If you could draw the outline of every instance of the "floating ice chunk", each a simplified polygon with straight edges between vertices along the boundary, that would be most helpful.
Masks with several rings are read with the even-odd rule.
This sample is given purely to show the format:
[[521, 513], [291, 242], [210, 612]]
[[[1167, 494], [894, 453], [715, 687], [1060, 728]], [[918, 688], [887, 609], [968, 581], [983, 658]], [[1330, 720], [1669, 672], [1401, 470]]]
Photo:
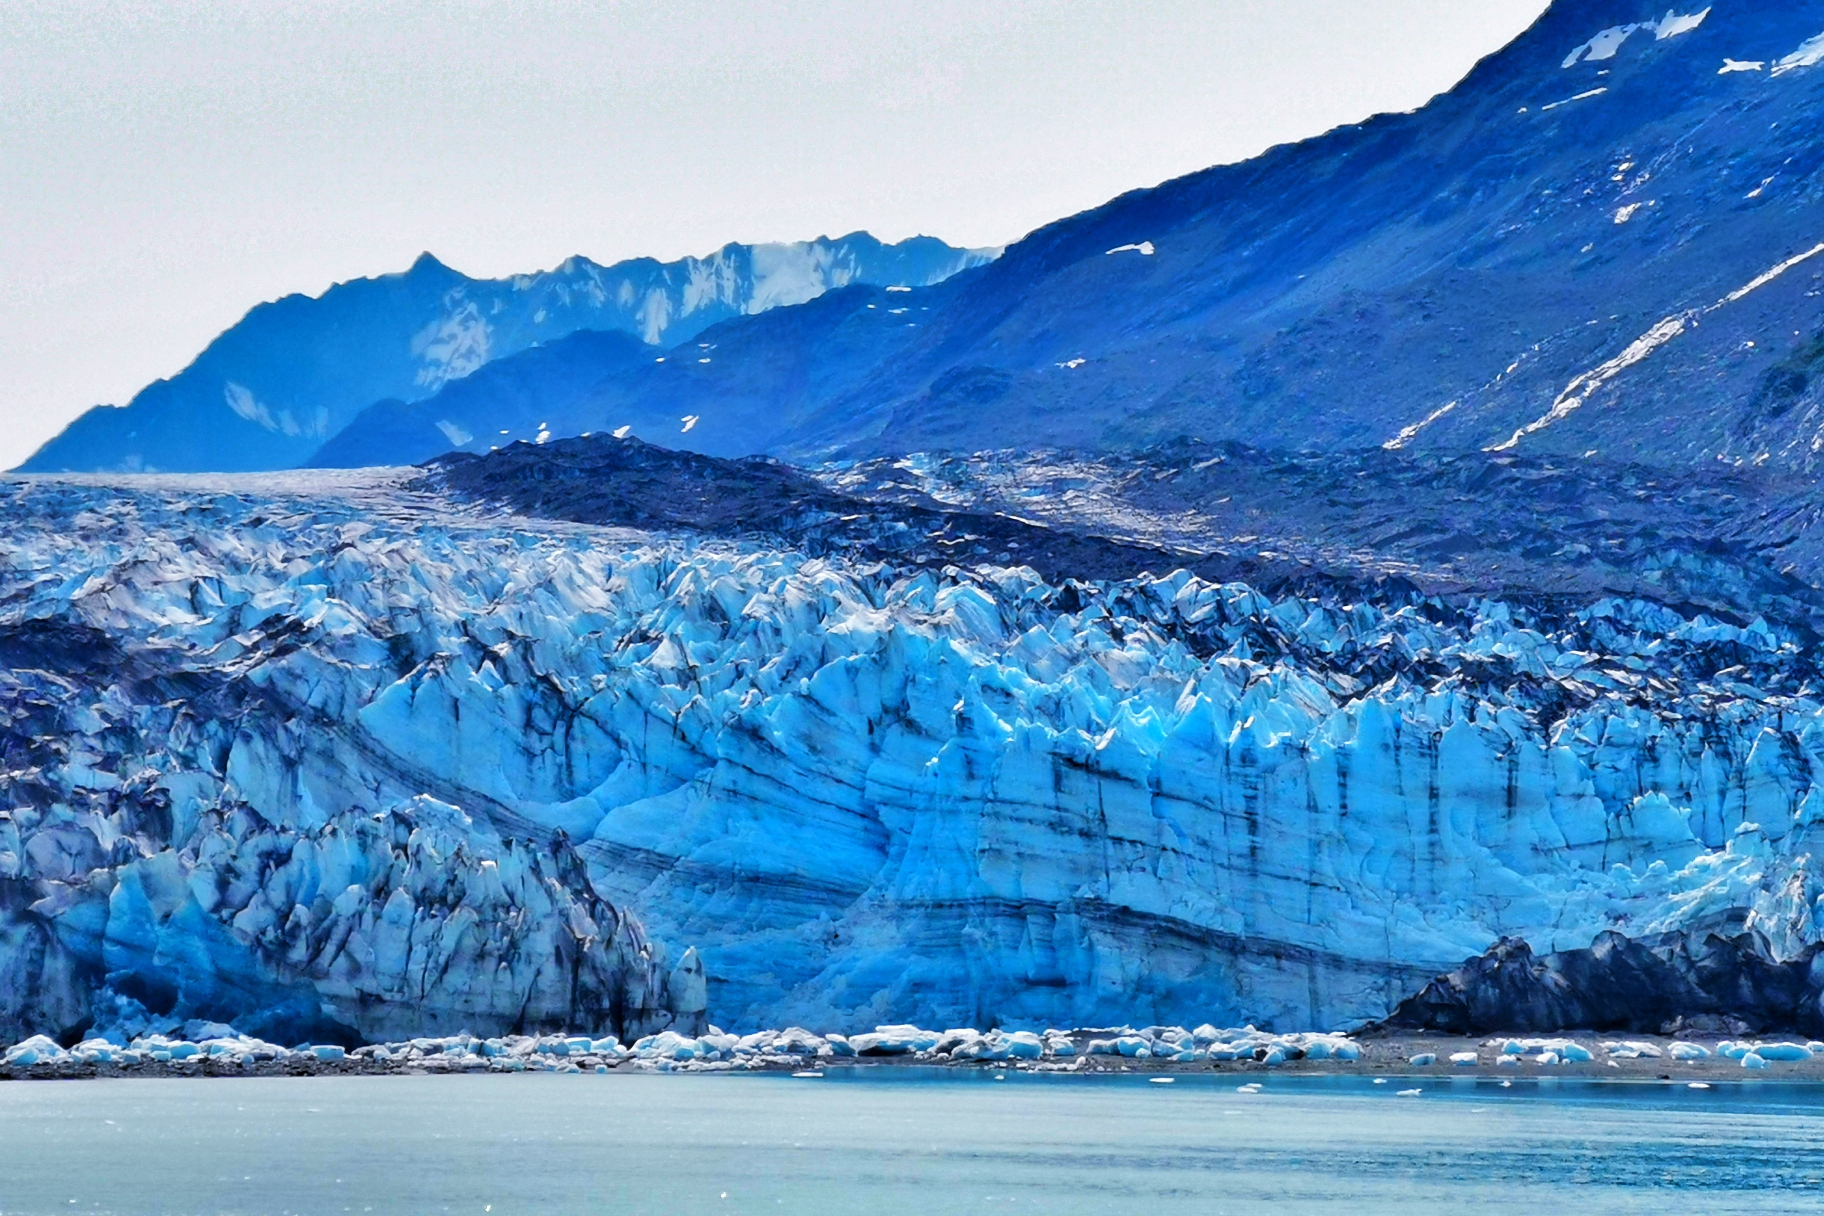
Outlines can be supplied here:
[[1397, 1096], [1407, 1097], [1414, 1096], [1420, 1096], [1423, 1092], [1422, 1088], [1411, 1088], [1397, 1091]]
[[1414, 1066], [1423, 1067], [1433, 1066], [1436, 1062], [1436, 1054], [1427, 1052], [1415, 1055], [1410, 1058], [1409, 1063]]
[[820, 1070], [799, 1070], [792, 1073], [792, 1077], [802, 1079], [813, 1079], [822, 1078], [825, 1074]]
[[1706, 1090], [1712, 1087], [1707, 1083], [1699, 1081], [1697, 1082], [1691, 1082], [1687, 1084], [1687, 1089], [1700, 1090]]
[[1709, 1050], [1695, 1043], [1679, 1042], [1671, 1045], [1669, 1052], [1673, 1059], [1685, 1061], [1707, 1058], [1712, 1054]]
[[1769, 1061], [1757, 1053], [1751, 1051], [1740, 1057], [1741, 1068], [1752, 1070], [1763, 1070], [1770, 1067]]
[[1754, 1051], [1764, 1060], [1780, 1062], [1798, 1062], [1812, 1059], [1814, 1053], [1807, 1046], [1795, 1043], [1781, 1042], [1782, 1043], [1758, 1044]]
[[1152, 1084], [1170, 1084], [1174, 1083], [1174, 1078], [1168, 1077], [1154, 1077], [1149, 1079]]
[[53, 1040], [43, 1035], [35, 1035], [8, 1049], [3, 1060], [9, 1066], [28, 1067], [34, 1064], [58, 1061], [67, 1057], [67, 1053]]
[[887, 286], [884, 290], [889, 293], [908, 293], [914, 290], [910, 287], [901, 285]]
[[1073, 370], [1085, 364], [1087, 360], [1081, 357], [1078, 357], [1062, 362], [1056, 364], [1057, 368], [1068, 370]]
[[1107, 250], [1104, 256], [1127, 252], [1136, 252], [1144, 256], [1153, 256], [1156, 252], [1154, 244], [1150, 240], [1137, 243], [1124, 244]]
[[1473, 1067], [1477, 1065], [1479, 1058], [1477, 1052], [1471, 1051], [1451, 1053], [1449, 1058], [1452, 1065], [1460, 1067]]
[[668, 1030], [638, 1040], [633, 1046], [633, 1054], [642, 1060], [663, 1060], [688, 1061], [706, 1053], [698, 1040]]
[[1261, 1092], [1262, 1087], [1260, 1083], [1247, 1083], [1237, 1087], [1236, 1092], [1244, 1094], [1257, 1094]]
[[849, 1043], [859, 1055], [893, 1055], [933, 1050], [943, 1036], [908, 1025], [877, 1026], [873, 1033], [849, 1036]]

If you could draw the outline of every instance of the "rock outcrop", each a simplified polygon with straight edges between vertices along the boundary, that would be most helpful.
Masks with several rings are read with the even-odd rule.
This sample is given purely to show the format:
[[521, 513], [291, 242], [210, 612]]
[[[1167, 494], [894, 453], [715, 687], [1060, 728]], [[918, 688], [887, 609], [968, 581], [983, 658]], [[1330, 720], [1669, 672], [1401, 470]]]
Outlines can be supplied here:
[[1504, 938], [1482, 955], [1435, 979], [1372, 1029], [1472, 1035], [1499, 1032], [1553, 1032], [1569, 1030], [1607, 1030], [1669, 1035], [1684, 1029], [1746, 1033], [1792, 1031], [1812, 1036], [1824, 1033], [1824, 953], [1816, 943], [1783, 959], [1764, 935], [1737, 924], [1685, 930], [1639, 940], [1611, 931], [1600, 934], [1589, 948], [1537, 956], [1522, 938]]

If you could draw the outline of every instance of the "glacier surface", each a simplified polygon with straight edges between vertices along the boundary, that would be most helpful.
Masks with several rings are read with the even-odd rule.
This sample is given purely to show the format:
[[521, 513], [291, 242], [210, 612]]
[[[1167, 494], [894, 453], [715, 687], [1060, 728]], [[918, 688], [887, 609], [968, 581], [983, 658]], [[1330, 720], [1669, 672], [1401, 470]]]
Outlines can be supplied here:
[[432, 1033], [699, 1031], [703, 1021], [844, 1031], [897, 1022], [1030, 1028], [1152, 1021], [1330, 1028], [1384, 1015], [1432, 976], [1508, 935], [1546, 950], [1583, 948], [1601, 931], [1671, 932], [1732, 911], [1789, 954], [1819, 940], [1819, 882], [1809, 859], [1824, 811], [1813, 782], [1824, 744], [1816, 691], [1779, 685], [1804, 641], [1757, 618], [1743, 625], [1642, 600], [1605, 598], [1562, 612], [1491, 600], [1274, 594], [1188, 575], [1048, 582], [1014, 562], [918, 570], [748, 541], [533, 520], [435, 495], [399, 471], [234, 478], [18, 478], [0, 484], [0, 630], [6, 758], [0, 829], [0, 1038], [73, 1031], [109, 1000], [221, 1020], [269, 1038], [321, 1020], [368, 1039]]

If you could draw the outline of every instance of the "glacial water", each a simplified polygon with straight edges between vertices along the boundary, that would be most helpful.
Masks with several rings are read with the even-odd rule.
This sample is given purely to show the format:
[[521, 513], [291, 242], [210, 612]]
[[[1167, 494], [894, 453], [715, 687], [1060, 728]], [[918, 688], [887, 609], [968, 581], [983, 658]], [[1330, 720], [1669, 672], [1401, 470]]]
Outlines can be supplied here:
[[573, 1075], [100, 1081], [0, 1084], [0, 1214], [408, 1213], [507, 1216], [586, 1213], [1009, 1214], [1431, 1213], [1496, 1212], [1787, 1212], [1817, 1203], [1824, 1188], [1824, 1087], [1745, 1083], [1697, 1091], [1680, 1086], [1521, 1081], [1510, 1089], [1451, 1077], [1374, 1085], [1362, 1078], [1269, 1078], [1256, 1096], [1237, 1092], [1235, 1079], [1203, 1074], [1163, 1086], [1134, 1075], [1097, 1078], [865, 1068], [808, 1080], [774, 1076]]

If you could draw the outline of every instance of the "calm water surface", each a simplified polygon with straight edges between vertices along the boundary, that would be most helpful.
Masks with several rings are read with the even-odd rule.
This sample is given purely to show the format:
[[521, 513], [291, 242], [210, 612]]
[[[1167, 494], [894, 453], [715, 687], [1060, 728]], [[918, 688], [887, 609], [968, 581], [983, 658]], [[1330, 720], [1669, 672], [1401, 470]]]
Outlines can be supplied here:
[[1158, 1086], [1138, 1077], [1088, 1078], [862, 1069], [813, 1081], [774, 1076], [493, 1076], [109, 1081], [0, 1084], [0, 1214], [457, 1213], [469, 1216], [548, 1216], [573, 1213], [972, 1214], [1382, 1213], [1547, 1212], [1563, 1213], [1794, 1212], [1824, 1205], [1824, 1087], [1749, 1083], [1693, 1092], [1680, 1086], [1517, 1082], [1511, 1090], [1466, 1079], [1430, 1079], [1416, 1098], [1355, 1078], [1269, 1079], [1257, 1097], [1236, 1093], [1234, 1080], [1205, 1075]]

